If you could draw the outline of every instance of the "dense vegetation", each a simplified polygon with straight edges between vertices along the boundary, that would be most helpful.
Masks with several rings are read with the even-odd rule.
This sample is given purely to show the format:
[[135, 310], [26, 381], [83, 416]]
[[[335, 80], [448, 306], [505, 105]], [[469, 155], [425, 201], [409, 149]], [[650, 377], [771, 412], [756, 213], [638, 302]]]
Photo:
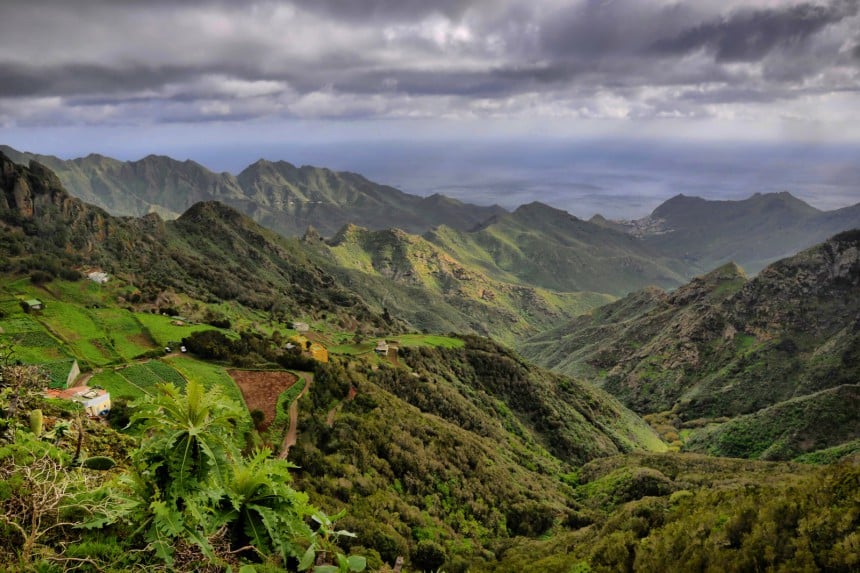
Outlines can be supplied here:
[[[860, 372], [860, 322], [860, 253], [857, 232], [847, 232], [764, 269], [758, 276], [749, 280], [737, 266], [729, 263], [669, 293], [653, 289], [631, 295], [529, 341], [522, 352], [546, 366], [592, 378], [640, 415], [659, 415], [678, 431], [691, 431], [690, 448], [720, 455], [788, 459], [858, 438], [856, 385]], [[726, 421], [725, 427], [708, 427]]]
[[[0, 570], [19, 571], [348, 571], [388, 571], [402, 557], [407, 571], [490, 572], [857, 570], [860, 516], [857, 428], [857, 233], [845, 233], [750, 280], [731, 264], [668, 294], [654, 288], [625, 298], [517, 349], [556, 360], [577, 377], [543, 371], [494, 341], [476, 336], [393, 335], [423, 315], [448, 326], [460, 313], [475, 332], [487, 327], [475, 307], [439, 299], [473, 287], [500, 289], [500, 283], [452, 260], [427, 242], [398, 232], [371, 233], [351, 228], [330, 244], [311, 233], [302, 241], [285, 241], [216, 202], [197, 204], [176, 221], [114, 218], [69, 197], [45, 167], [20, 168], [0, 159], [0, 248], [3, 276], [0, 309]], [[583, 247], [589, 225], [534, 204], [484, 227], [492, 252], [539, 278], [550, 269], [535, 257], [527, 226], [547, 215], [543, 233], [566, 245], [553, 264]], [[64, 384], [74, 361], [116, 397], [109, 427], [87, 419], [73, 403], [43, 398], [43, 387]], [[515, 297], [534, 326], [565, 306], [557, 293], [514, 286], [523, 278], [504, 271], [509, 290], [498, 290], [495, 309], [512, 310]], [[275, 418], [243, 405], [239, 373], [251, 389], [269, 374], [289, 380], [269, 397]], [[672, 453], [647, 423], [585, 378], [596, 379], [643, 413], [673, 447], [723, 455], [802, 460], [806, 465]], [[329, 345], [328, 363], [309, 358], [293, 343]], [[357, 266], [334, 270], [326, 256], [369, 265], [366, 282]], [[103, 285], [81, 279], [92, 267], [110, 271], [111, 281]], [[297, 318], [314, 323], [305, 338], [294, 338]], [[633, 238], [609, 234], [604, 237], [613, 250]], [[386, 356], [372, 352], [383, 335], [391, 347]], [[40, 311], [25, 302], [34, 297], [44, 302]]]
[[828, 571], [851, 572], [860, 567], [858, 547], [860, 524], [860, 468], [856, 460], [813, 470], [793, 466], [673, 454], [657, 456], [629, 456], [597, 461], [584, 467], [579, 474], [581, 483], [576, 494], [596, 511], [595, 525], [573, 531], [563, 532], [547, 540], [517, 540], [503, 546], [498, 565], [486, 570], [501, 573], [645, 571]]
[[[117, 450], [117, 444], [129, 444], [122, 436], [86, 420], [72, 404], [47, 402], [41, 395], [38, 367], [9, 366], [7, 353], [0, 371], [0, 384], [3, 431], [0, 443], [0, 503], [3, 507], [0, 552], [0, 567], [18, 571], [105, 570], [146, 570], [215, 571], [243, 566], [242, 571], [276, 571], [288, 566], [302, 570], [313, 568], [317, 573], [364, 570], [364, 557], [343, 555], [334, 544], [340, 535], [329, 518], [308, 503], [307, 496], [292, 489], [288, 462], [271, 458], [268, 449], [242, 451], [241, 406], [222, 395], [218, 389], [206, 389], [192, 381], [182, 393], [170, 384], [160, 386], [156, 395], [144, 397], [133, 405], [130, 422], [136, 445]], [[90, 432], [103, 436], [98, 440], [90, 440]], [[87, 449], [80, 448], [86, 437]]]

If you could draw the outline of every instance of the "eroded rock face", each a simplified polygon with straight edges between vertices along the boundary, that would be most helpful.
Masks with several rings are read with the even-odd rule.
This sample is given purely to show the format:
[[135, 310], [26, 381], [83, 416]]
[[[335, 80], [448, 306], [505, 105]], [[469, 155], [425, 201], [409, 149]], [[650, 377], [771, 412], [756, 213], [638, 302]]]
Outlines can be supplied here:
[[99, 243], [105, 241], [112, 231], [104, 212], [97, 208], [88, 206], [68, 194], [55, 174], [46, 167], [34, 161], [25, 167], [15, 164], [0, 152], [0, 217], [18, 223], [28, 221], [32, 232], [56, 237], [65, 236], [66, 244], [55, 243], [69, 252], [90, 252]]
[[61, 212], [68, 211], [70, 198], [63, 190], [58, 178], [50, 170], [32, 160], [28, 169], [15, 164], [5, 156], [0, 153], [0, 190], [2, 190], [2, 208], [20, 218], [29, 219], [33, 218], [40, 207], [54, 206]]
[[822, 308], [835, 309], [852, 307], [851, 299], [857, 296], [856, 288], [860, 283], [860, 233], [853, 231], [835, 236], [820, 246], [804, 251], [793, 257], [771, 265], [724, 304], [727, 313], [735, 326], [761, 337], [769, 337], [787, 327], [817, 334], [832, 331], [834, 327], [834, 316], [838, 316], [840, 312], [821, 312]]

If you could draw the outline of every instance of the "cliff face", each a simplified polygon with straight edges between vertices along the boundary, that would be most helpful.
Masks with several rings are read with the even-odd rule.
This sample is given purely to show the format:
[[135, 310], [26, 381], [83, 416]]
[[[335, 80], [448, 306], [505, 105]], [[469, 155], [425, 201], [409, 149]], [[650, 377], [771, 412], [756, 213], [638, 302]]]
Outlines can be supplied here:
[[98, 244], [108, 237], [112, 229], [110, 217], [100, 209], [86, 205], [68, 194], [57, 177], [51, 170], [37, 162], [33, 161], [26, 167], [17, 165], [0, 152], [0, 218], [21, 226], [26, 234], [40, 235], [54, 239], [56, 244], [70, 250], [90, 252]]
[[756, 279], [752, 281], [725, 305], [729, 317], [749, 333], [761, 338], [769, 339], [786, 330], [801, 331], [815, 336], [832, 334], [833, 330], [841, 327], [844, 312], [851, 313], [857, 310], [856, 298], [860, 284], [860, 231], [849, 231], [836, 236], [817, 247], [804, 251], [793, 257], [778, 262], [764, 269]]

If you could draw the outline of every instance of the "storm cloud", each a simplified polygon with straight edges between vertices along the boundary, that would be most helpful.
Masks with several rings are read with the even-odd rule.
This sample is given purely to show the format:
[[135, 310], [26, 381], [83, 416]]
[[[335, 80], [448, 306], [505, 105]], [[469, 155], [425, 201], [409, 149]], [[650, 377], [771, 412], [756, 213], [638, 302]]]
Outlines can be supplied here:
[[716, 20], [705, 22], [682, 32], [674, 38], [658, 41], [655, 45], [656, 51], [685, 53], [700, 49], [712, 52], [718, 61], [733, 62], [759, 61], [775, 49], [798, 49], [814, 35], [827, 27], [857, 15], [857, 1], [825, 5], [806, 3], [783, 8], [760, 10], [742, 10]]
[[682, 2], [627, 0], [366, 0], [304, 0], [239, 3], [211, 0], [109, 2], [100, 0], [30, 2], [6, 0], [0, 20], [0, 126], [246, 121], [250, 119], [376, 119], [611, 120], [708, 119], [763, 122], [797, 121], [834, 122], [860, 138], [857, 91], [860, 82], [858, 1], [701, 0]]

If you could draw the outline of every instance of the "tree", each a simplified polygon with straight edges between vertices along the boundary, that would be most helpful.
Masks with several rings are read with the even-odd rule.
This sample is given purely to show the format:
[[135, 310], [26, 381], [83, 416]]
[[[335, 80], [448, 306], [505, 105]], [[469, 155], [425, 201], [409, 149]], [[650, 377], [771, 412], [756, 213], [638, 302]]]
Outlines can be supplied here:
[[412, 563], [422, 571], [435, 571], [445, 563], [446, 559], [446, 555], [444, 550], [437, 542], [426, 539], [420, 541], [415, 548], [412, 558]]

